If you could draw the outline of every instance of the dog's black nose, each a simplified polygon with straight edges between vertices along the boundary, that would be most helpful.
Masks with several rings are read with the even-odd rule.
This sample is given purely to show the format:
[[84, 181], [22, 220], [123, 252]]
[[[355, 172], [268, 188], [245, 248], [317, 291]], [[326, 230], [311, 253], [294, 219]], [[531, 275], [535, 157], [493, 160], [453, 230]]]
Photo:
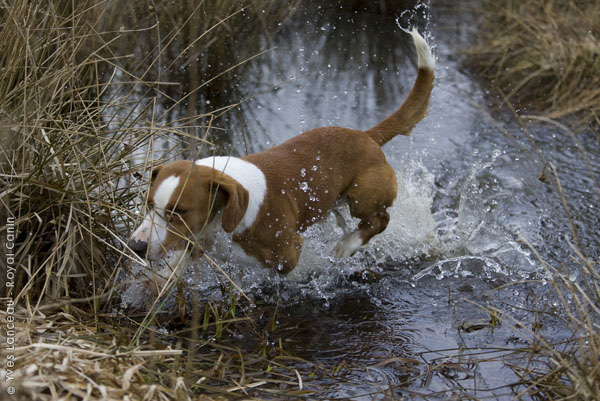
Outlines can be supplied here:
[[148, 243], [143, 241], [139, 241], [131, 239], [128, 243], [128, 247], [132, 250], [139, 256], [143, 259], [146, 257], [148, 247]]

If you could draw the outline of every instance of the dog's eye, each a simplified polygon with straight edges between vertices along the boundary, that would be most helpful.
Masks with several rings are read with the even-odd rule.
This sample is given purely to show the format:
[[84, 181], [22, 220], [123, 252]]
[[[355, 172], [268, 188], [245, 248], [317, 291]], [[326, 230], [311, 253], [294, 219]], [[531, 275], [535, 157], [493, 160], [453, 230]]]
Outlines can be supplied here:
[[172, 222], [178, 219], [182, 218], [186, 211], [182, 209], [176, 208], [167, 213], [167, 216], [168, 222]]

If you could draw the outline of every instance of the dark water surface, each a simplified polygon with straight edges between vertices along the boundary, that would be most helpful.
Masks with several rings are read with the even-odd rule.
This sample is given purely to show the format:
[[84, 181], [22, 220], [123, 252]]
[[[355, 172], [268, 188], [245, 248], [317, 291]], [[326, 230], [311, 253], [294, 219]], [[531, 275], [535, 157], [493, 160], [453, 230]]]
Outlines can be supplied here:
[[[474, 41], [475, 16], [451, 1], [432, 1], [428, 7], [418, 7], [400, 18], [400, 24], [416, 23], [435, 49], [437, 78], [428, 117], [415, 128], [411, 137], [397, 137], [383, 149], [400, 177], [399, 195], [388, 230], [349, 261], [332, 261], [327, 255], [343, 232], [329, 219], [308, 232], [300, 266], [288, 279], [260, 269], [229, 263], [229, 271], [248, 295], [278, 306], [277, 329], [270, 334], [273, 341], [283, 338], [286, 351], [309, 362], [298, 366], [303, 375], [316, 371], [312, 381], [306, 380], [306, 388], [314, 388], [321, 398], [388, 399], [419, 394], [442, 398], [485, 397], [509, 399], [517, 390], [507, 386], [520, 380], [510, 367], [511, 349], [526, 344], [523, 335], [512, 328], [514, 322], [505, 319], [498, 325], [491, 323], [492, 316], [480, 306], [498, 307], [530, 327], [539, 318], [544, 335], [556, 340], [569, 336], [557, 314], [531, 314], [527, 310], [550, 310], [557, 304], [546, 285], [539, 283], [517, 283], [523, 280], [543, 280], [547, 277], [538, 260], [521, 239], [527, 240], [550, 262], [568, 269], [576, 281], [578, 268], [566, 239], [573, 241], [566, 214], [548, 168], [546, 182], [539, 180], [547, 161], [556, 166], [575, 225], [580, 246], [590, 259], [600, 258], [599, 195], [594, 185], [600, 166], [599, 145], [591, 135], [580, 137], [587, 150], [591, 172], [570, 134], [550, 124], [532, 123], [524, 131], [510, 112], [461, 67], [462, 51]], [[305, 2], [273, 34], [259, 33], [236, 41], [258, 40], [262, 49], [275, 48], [252, 62], [231, 81], [242, 98], [254, 96], [214, 123], [226, 130], [217, 141], [222, 151], [240, 155], [268, 148], [310, 128], [329, 125], [368, 129], [396, 109], [410, 90], [416, 75], [416, 56], [409, 36], [395, 22], [402, 10], [342, 6], [344, 2]], [[187, 279], [206, 298], [218, 298], [213, 272], [207, 269], [200, 283]], [[201, 108], [216, 105], [209, 99], [201, 98]], [[174, 113], [186, 114], [186, 106]]]

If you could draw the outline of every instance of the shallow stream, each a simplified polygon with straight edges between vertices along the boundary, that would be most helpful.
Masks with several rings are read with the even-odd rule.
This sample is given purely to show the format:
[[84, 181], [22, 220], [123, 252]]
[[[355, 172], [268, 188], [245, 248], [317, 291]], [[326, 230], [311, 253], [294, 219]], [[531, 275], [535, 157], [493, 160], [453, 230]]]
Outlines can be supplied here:
[[[247, 295], [268, 305], [278, 305], [277, 328], [271, 335], [274, 342], [283, 337], [286, 352], [306, 360], [309, 366], [298, 364], [302, 372], [318, 371], [307, 387], [314, 386], [322, 398], [382, 399], [422, 394], [440, 398], [470, 396], [508, 399], [514, 394], [508, 385], [520, 380], [507, 362], [513, 347], [525, 344], [523, 334], [513, 329], [514, 321], [498, 321], [483, 307], [496, 307], [510, 314], [526, 328], [538, 323], [547, 337], [557, 341], [570, 335], [556, 314], [527, 312], [533, 310], [551, 311], [556, 302], [544, 280], [548, 277], [527, 242], [548, 262], [566, 268], [576, 281], [579, 266], [570, 259], [573, 237], [548, 162], [555, 164], [581, 248], [592, 260], [600, 257], [598, 172], [600, 168], [600, 145], [592, 134], [578, 137], [587, 151], [587, 162], [569, 133], [552, 124], [528, 121], [525, 130], [512, 113], [462, 66], [463, 52], [475, 39], [475, 16], [450, 1], [433, 1], [427, 6], [414, 7], [408, 14], [343, 6], [344, 2], [303, 2], [272, 36], [257, 34], [262, 48], [273, 48], [239, 73], [236, 88], [247, 101], [214, 123], [227, 131], [220, 150], [238, 155], [268, 148], [310, 128], [329, 125], [368, 129], [399, 107], [414, 82], [416, 58], [409, 35], [399, 28], [414, 22], [436, 49], [436, 81], [427, 118], [416, 127], [411, 137], [397, 137], [383, 148], [388, 160], [397, 172], [400, 187], [389, 228], [349, 260], [331, 260], [329, 252], [343, 232], [332, 216], [308, 231], [300, 264], [287, 278], [254, 266], [221, 261]], [[201, 264], [183, 278], [205, 299], [222, 299], [215, 272]], [[135, 303], [133, 290], [125, 294], [125, 303]], [[211, 101], [201, 98], [208, 109]]]

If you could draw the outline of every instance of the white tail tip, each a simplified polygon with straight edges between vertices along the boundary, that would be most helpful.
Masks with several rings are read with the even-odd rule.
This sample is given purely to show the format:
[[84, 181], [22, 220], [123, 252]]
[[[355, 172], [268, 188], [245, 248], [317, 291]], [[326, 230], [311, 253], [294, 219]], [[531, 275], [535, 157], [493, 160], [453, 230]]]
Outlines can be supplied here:
[[411, 32], [417, 52], [418, 56], [418, 67], [433, 70], [435, 66], [435, 62], [432, 55], [431, 50], [424, 38], [419, 34], [415, 27]]

